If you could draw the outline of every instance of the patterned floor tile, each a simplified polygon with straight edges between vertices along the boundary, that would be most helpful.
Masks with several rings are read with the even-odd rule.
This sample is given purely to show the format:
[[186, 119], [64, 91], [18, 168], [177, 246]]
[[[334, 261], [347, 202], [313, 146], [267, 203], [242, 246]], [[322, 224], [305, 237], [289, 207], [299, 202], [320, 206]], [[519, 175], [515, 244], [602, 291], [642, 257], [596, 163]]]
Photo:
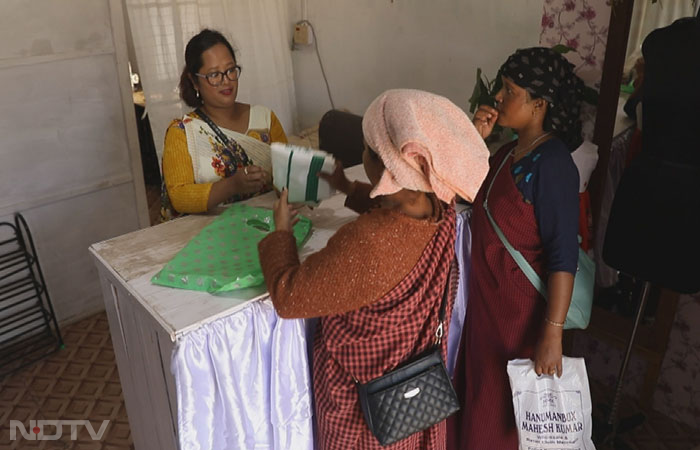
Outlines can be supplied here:
[[63, 418], [68, 408], [71, 403], [71, 399], [67, 398], [47, 398], [49, 397], [39, 400], [40, 412], [42, 415], [50, 420], [57, 418]]
[[66, 347], [71, 347], [76, 346], [81, 344], [85, 337], [85, 333], [82, 333], [78, 330], [71, 329], [62, 333], [63, 340]]
[[110, 381], [102, 384], [102, 389], [100, 394], [100, 398], [109, 400], [115, 402], [120, 402], [122, 395], [121, 385], [122, 384]]
[[94, 399], [83, 400], [72, 398], [67, 407], [59, 419], [75, 420], [92, 419], [92, 413], [97, 401]]
[[69, 363], [67, 363], [63, 372], [61, 376], [63, 379], [79, 381], [84, 379], [86, 376], [90, 366], [89, 362], [76, 361], [75, 358], [72, 358]]
[[88, 371], [87, 378], [94, 380], [99, 380], [106, 381], [111, 380], [114, 372], [117, 372], [115, 364], [109, 364], [100, 363], [98, 364], [93, 364]]
[[106, 384], [107, 383], [96, 381], [83, 379], [81, 382], [77, 392], [76, 393], [75, 398], [79, 399], [92, 398], [101, 398], [103, 390]]
[[115, 402], [107, 401], [101, 399], [96, 401], [91, 412], [91, 416], [90, 417], [96, 420], [115, 420], [119, 414], [120, 404]]
[[[64, 449], [126, 450], [133, 449], [133, 445], [109, 332], [108, 322], [105, 314], [101, 313], [74, 324], [62, 330], [65, 348], [26, 368], [0, 380], [0, 449]], [[76, 427], [76, 440], [71, 439], [71, 425], [63, 425], [59, 439], [51, 441], [27, 440], [20, 435], [16, 441], [10, 441], [9, 420], [19, 420], [25, 422], [28, 431], [29, 420], [89, 420], [96, 433], [104, 420], [110, 420], [101, 439], [93, 440], [87, 428], [81, 425]], [[46, 424], [45, 434], [59, 435], [54, 426]]]
[[51, 391], [47, 394], [51, 397], [59, 397], [71, 399], [75, 397], [75, 395], [78, 390], [80, 386], [80, 380], [73, 380], [62, 378], [58, 378]]
[[115, 358], [113, 350], [111, 347], [111, 341], [103, 343], [108, 346], [109, 344], [110, 348], [100, 348], [100, 351], [97, 356], [95, 363], [114, 364]]
[[83, 341], [82, 340], [81, 346], [96, 349], [102, 350], [104, 352], [108, 352], [108, 356], [104, 359], [108, 359], [110, 352], [113, 356], [113, 352], [106, 348], [104, 348], [106, 344], [108, 344], [109, 337], [101, 333], [88, 333]]
[[35, 378], [57, 379], [61, 377], [66, 367], [66, 361], [70, 361], [72, 356], [73, 350], [71, 349], [63, 349], [46, 359], [37, 363], [33, 368], [32, 376]]
[[34, 396], [38, 398], [45, 398], [52, 394], [60, 380], [60, 377], [50, 377], [46, 378], [42, 377], [35, 377], [26, 381], [27, 387]]
[[12, 420], [26, 421], [39, 419], [39, 406], [31, 395], [27, 391], [20, 396], [16, 398], [16, 402], [11, 404], [4, 404], [1, 406], [2, 410], [1, 414], [6, 420], [2, 422], [2, 426], [9, 426], [9, 422]]
[[28, 391], [27, 387], [22, 383], [19, 385], [4, 385], [0, 391], [0, 405], [13, 405], [21, 401], [22, 396]]

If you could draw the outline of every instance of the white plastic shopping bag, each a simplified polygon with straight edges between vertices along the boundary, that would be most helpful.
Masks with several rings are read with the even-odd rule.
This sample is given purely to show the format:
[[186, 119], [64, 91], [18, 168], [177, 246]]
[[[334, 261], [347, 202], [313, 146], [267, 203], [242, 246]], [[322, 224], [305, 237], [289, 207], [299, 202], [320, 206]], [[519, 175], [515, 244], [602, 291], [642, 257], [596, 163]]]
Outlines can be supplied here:
[[516, 423], [518, 430], [520, 450], [560, 449], [573, 450], [595, 450], [594, 444], [591, 439], [592, 425], [592, 407], [587, 374], [583, 358], [563, 357], [561, 378], [545, 375], [537, 376], [534, 369], [534, 362], [528, 359], [509, 360], [507, 368], [511, 386]]
[[326, 181], [317, 176], [318, 172], [332, 173], [335, 165], [335, 159], [328, 153], [320, 150], [280, 143], [272, 143], [271, 147], [273, 182], [276, 188], [281, 191], [284, 187], [288, 189], [288, 202], [293, 203], [300, 203], [317, 204], [322, 200], [330, 197], [336, 193]]

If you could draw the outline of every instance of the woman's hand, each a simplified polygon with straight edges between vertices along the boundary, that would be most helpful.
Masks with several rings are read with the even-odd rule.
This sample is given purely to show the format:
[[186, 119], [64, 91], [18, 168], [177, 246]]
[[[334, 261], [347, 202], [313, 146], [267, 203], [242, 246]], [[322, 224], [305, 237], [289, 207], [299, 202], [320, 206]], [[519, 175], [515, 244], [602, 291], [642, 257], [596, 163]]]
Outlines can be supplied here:
[[210, 210], [233, 196], [237, 194], [254, 194], [260, 192], [265, 185], [270, 175], [260, 167], [256, 166], [247, 166], [238, 169], [234, 175], [215, 182], [212, 186], [207, 203], [207, 209]]
[[566, 320], [566, 315], [569, 308], [574, 282], [574, 275], [564, 271], [556, 271], [549, 274], [548, 285], [548, 297], [546, 314], [540, 338], [535, 348], [534, 361], [536, 374], [555, 375], [562, 376], [562, 346], [563, 326]]
[[538, 342], [535, 348], [534, 362], [536, 375], [556, 375], [561, 378], [562, 372], [562, 335], [563, 329], [545, 323], [543, 333]]
[[318, 176], [322, 179], [328, 182], [331, 187], [347, 195], [350, 193], [352, 186], [352, 182], [350, 182], [346, 176], [342, 165], [340, 161], [336, 161], [334, 170], [331, 174], [327, 174], [319, 172]]
[[264, 186], [269, 176], [265, 170], [258, 166], [252, 165], [237, 169], [235, 174], [231, 177], [234, 188], [234, 193], [241, 194], [250, 194], [259, 192]]
[[473, 118], [473, 122], [477, 131], [478, 131], [482, 138], [485, 139], [490, 135], [497, 121], [499, 113], [495, 108], [485, 105], [479, 105], [479, 107], [475, 113]]
[[274, 219], [275, 231], [291, 231], [293, 226], [300, 220], [297, 216], [298, 212], [295, 207], [291, 206], [288, 202], [288, 191], [285, 187], [281, 193], [279, 199], [274, 202], [274, 212], [273, 217]]

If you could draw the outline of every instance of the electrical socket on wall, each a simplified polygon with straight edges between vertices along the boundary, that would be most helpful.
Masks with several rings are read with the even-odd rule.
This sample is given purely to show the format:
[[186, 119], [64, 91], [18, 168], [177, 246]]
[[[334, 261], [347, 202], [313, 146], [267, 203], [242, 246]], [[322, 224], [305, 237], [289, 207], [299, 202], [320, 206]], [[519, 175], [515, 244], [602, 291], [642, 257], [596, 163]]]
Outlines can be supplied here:
[[306, 23], [299, 23], [295, 25], [293, 40], [295, 45], [309, 45], [313, 43], [313, 34], [310, 26]]

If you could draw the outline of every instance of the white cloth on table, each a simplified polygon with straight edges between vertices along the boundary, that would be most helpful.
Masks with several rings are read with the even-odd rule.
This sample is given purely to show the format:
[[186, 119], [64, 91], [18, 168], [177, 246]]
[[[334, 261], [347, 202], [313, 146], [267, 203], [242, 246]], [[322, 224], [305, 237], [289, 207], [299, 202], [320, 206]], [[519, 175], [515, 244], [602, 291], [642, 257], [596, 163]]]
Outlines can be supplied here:
[[299, 319], [289, 320], [279, 318], [269, 300], [252, 302], [248, 307], [229, 316], [218, 319], [184, 336], [177, 342], [172, 356], [171, 369], [175, 378], [178, 407], [178, 436], [181, 449], [286, 449], [313, 450], [313, 421], [311, 399], [311, 382], [306, 347], [305, 321]]

